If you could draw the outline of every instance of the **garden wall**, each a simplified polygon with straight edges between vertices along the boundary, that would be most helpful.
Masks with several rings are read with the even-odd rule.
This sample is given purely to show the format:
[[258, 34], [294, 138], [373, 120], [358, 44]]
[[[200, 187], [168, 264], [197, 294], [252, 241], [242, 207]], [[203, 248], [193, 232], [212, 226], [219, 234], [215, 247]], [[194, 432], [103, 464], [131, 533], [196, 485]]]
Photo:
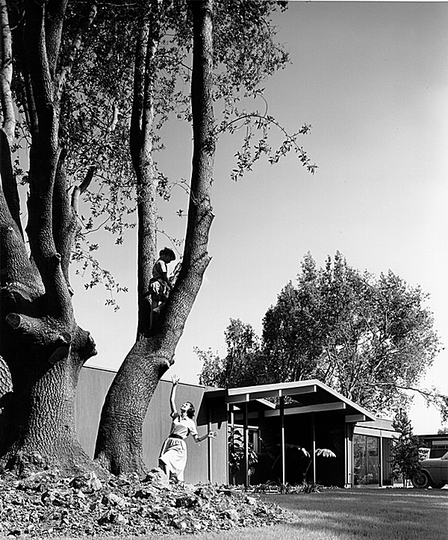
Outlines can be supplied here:
[[[205, 387], [180, 383], [178, 388], [176, 400], [179, 406], [186, 401], [190, 401], [196, 406], [196, 419], [200, 436], [210, 428], [218, 432], [217, 439], [208, 439], [197, 445], [190, 436], [187, 440], [188, 461], [185, 473], [185, 481], [191, 483], [206, 482], [227, 483], [227, 458], [226, 413], [223, 403], [217, 408], [214, 403], [212, 417], [207, 401], [203, 399]], [[109, 387], [115, 375], [114, 371], [92, 367], [82, 367], [76, 400], [75, 419], [79, 441], [87, 453], [93, 457], [99, 420], [103, 403]], [[156, 466], [161, 445], [169, 433], [171, 423], [169, 401], [171, 382], [161, 380], [150, 403], [143, 429], [143, 458], [149, 468]]]

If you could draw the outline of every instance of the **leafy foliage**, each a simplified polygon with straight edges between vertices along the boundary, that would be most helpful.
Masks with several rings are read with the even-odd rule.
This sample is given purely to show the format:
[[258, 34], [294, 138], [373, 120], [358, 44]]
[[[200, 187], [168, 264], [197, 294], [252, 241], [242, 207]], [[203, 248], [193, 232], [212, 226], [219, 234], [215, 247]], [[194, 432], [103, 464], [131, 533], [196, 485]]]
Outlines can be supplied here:
[[[228, 460], [231, 473], [234, 477], [244, 463], [245, 454], [244, 441], [244, 437], [241, 428], [229, 425], [228, 441], [229, 449], [229, 455]], [[253, 450], [253, 445], [249, 442], [248, 456], [249, 475], [253, 474], [255, 465], [258, 461], [257, 453]]]
[[237, 386], [254, 385], [257, 376], [252, 369], [260, 354], [260, 348], [259, 339], [250, 325], [243, 323], [238, 319], [231, 319], [228, 327], [225, 332], [225, 339], [227, 347], [227, 354], [225, 358], [221, 359], [210, 350], [205, 351], [195, 348], [196, 353], [202, 361], [203, 365], [200, 376], [200, 384], [217, 387], [226, 388]]
[[[252, 384], [295, 381], [316, 378], [327, 384], [352, 400], [374, 411], [388, 413], [410, 402], [409, 391], [418, 391], [443, 411], [446, 400], [435, 389], [429, 390], [419, 389], [419, 383], [440, 349], [440, 341], [434, 327], [433, 315], [424, 305], [428, 296], [418, 287], [411, 287], [391, 271], [376, 278], [367, 272], [361, 272], [349, 266], [341, 254], [337, 253], [333, 261], [329, 256], [324, 268], [319, 269], [310, 254], [305, 256], [296, 286], [289, 282], [280, 293], [276, 305], [270, 307], [264, 316], [262, 340], [257, 341], [255, 334], [251, 334], [251, 341], [242, 343], [235, 340], [223, 360], [209, 356], [204, 366], [203, 376], [207, 372], [207, 383], [222, 386], [243, 386], [247, 380], [246, 373], [253, 373]], [[238, 368], [233, 376], [228, 368], [236, 357]], [[239, 321], [239, 328], [250, 327]], [[234, 328], [233, 320], [228, 329]], [[257, 343], [257, 347], [252, 347], [251, 343]]]
[[[152, 28], [155, 51], [151, 67], [154, 76], [152, 145], [151, 154], [165, 150], [165, 143], [159, 134], [168, 120], [192, 121], [190, 93], [192, 48], [192, 17], [187, 1], [167, 2], [144, 2], [140, 0], [133, 3], [103, 2], [96, 7], [94, 21], [71, 68], [66, 72], [66, 85], [61, 104], [61, 140], [67, 151], [66, 168], [71, 188], [83, 185], [89, 172], [94, 169], [93, 177], [83, 192], [79, 215], [81, 225], [72, 260], [82, 265], [82, 274], [87, 277], [87, 269], [91, 270], [88, 287], [104, 283], [107, 290], [116, 290], [111, 271], [98, 272], [101, 265], [91, 247], [91, 238], [99, 229], [112, 233], [121, 244], [127, 229], [135, 227], [136, 202], [139, 196], [129, 146], [129, 129], [132, 115], [134, 62], [128, 60], [135, 59], [139, 21], [144, 18], [154, 20]], [[275, 29], [271, 20], [272, 12], [287, 9], [284, 2], [252, 0], [237, 2], [230, 0], [215, 0], [213, 37], [215, 69], [212, 84], [213, 97], [219, 114], [214, 130], [216, 139], [224, 133], [242, 132], [241, 148], [235, 152], [235, 166], [230, 175], [234, 180], [241, 178], [263, 155], [272, 164], [291, 151], [297, 152], [302, 164], [312, 172], [316, 169], [298, 142], [299, 137], [309, 132], [310, 126], [304, 126], [290, 134], [267, 110], [262, 85], [267, 78], [288, 63], [288, 55], [282, 46], [275, 42]], [[159, 197], [168, 200], [175, 185], [185, 189], [184, 179], [169, 178], [153, 159], [152, 172]], [[77, 34], [81, 15], [86, 7], [70, 1], [64, 28], [64, 43], [71, 43]], [[271, 148], [268, 143], [269, 131], [273, 127], [281, 133], [283, 139], [278, 148]], [[23, 77], [18, 69], [15, 86], [18, 102], [25, 102]], [[18, 162], [17, 170], [26, 181], [26, 174]], [[182, 242], [178, 239], [171, 239], [177, 246]], [[178, 210], [180, 217], [186, 213]]]
[[420, 459], [420, 439], [413, 434], [412, 425], [405, 410], [400, 409], [396, 414], [393, 421], [393, 428], [399, 433], [399, 437], [393, 441], [391, 455], [392, 475], [394, 479], [402, 478], [404, 484], [415, 474], [421, 470]]

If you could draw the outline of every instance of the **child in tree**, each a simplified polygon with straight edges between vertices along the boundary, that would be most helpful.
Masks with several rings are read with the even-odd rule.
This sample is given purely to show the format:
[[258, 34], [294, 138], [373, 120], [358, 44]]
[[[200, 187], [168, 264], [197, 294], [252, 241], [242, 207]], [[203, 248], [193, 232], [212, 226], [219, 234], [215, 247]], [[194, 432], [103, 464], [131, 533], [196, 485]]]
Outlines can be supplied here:
[[164, 248], [159, 253], [159, 258], [154, 265], [150, 282], [151, 309], [153, 313], [159, 313], [166, 302], [173, 286], [168, 276], [168, 264], [176, 259], [175, 253], [169, 248]]

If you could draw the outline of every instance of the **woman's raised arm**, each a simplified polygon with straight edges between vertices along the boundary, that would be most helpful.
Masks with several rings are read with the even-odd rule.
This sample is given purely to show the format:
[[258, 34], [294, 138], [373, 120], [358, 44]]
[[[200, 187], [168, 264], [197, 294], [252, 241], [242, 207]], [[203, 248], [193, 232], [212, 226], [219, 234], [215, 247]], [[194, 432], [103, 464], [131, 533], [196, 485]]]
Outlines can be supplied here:
[[170, 398], [171, 416], [175, 415], [177, 413], [176, 402], [175, 404], [176, 394], [176, 388], [180, 380], [179, 376], [173, 375], [172, 378], [172, 386]]

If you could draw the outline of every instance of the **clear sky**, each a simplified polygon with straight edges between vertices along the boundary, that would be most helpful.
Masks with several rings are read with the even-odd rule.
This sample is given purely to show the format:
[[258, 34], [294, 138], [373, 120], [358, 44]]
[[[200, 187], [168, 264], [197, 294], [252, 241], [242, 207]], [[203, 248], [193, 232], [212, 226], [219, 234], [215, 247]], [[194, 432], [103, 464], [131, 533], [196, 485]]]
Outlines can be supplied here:
[[[211, 232], [209, 251], [213, 258], [176, 353], [176, 363], [165, 375], [178, 374], [184, 382], [197, 383], [201, 365], [193, 351], [194, 346], [224, 353], [224, 331], [232, 317], [251, 324], [260, 335], [262, 318], [286, 283], [296, 278], [304, 255], [309, 251], [320, 266], [339, 249], [350, 266], [377, 274], [391, 270], [413, 286], [419, 285], [432, 296], [427, 304], [434, 313], [437, 329], [444, 344], [448, 344], [448, 213], [446, 207], [448, 200], [448, 3], [425, 3], [291, 2], [287, 13], [275, 17], [279, 40], [290, 51], [292, 63], [265, 84], [270, 112], [292, 132], [306, 122], [312, 125], [312, 133], [303, 138], [303, 145], [319, 168], [314, 177], [305, 171], [293, 155], [274, 167], [263, 162], [237, 184], [228, 179], [238, 142], [227, 136], [218, 144], [212, 204], [216, 215]], [[75, 277], [75, 307], [79, 324], [92, 332], [100, 353], [88, 364], [116, 369], [132, 345], [136, 331], [135, 268], [135, 230], [123, 247], [103, 244], [99, 254], [106, 267], [113, 271], [121, 285], [128, 285], [130, 293], [116, 297], [122, 308], [116, 313], [104, 306], [104, 289], [83, 292], [81, 281]], [[180, 125], [169, 125], [164, 133], [167, 149], [158, 162], [172, 179], [189, 178], [191, 157], [190, 130]], [[160, 205], [165, 217], [162, 226], [172, 235], [182, 237], [186, 221], [175, 216], [176, 209], [186, 208], [185, 194], [178, 188], [169, 204]], [[417, 400], [411, 415], [415, 433], [435, 432], [441, 425], [438, 414]], [[434, 385], [448, 395], [448, 352], [443, 350], [428, 373], [423, 385]], [[161, 234], [158, 249], [170, 244]]]

